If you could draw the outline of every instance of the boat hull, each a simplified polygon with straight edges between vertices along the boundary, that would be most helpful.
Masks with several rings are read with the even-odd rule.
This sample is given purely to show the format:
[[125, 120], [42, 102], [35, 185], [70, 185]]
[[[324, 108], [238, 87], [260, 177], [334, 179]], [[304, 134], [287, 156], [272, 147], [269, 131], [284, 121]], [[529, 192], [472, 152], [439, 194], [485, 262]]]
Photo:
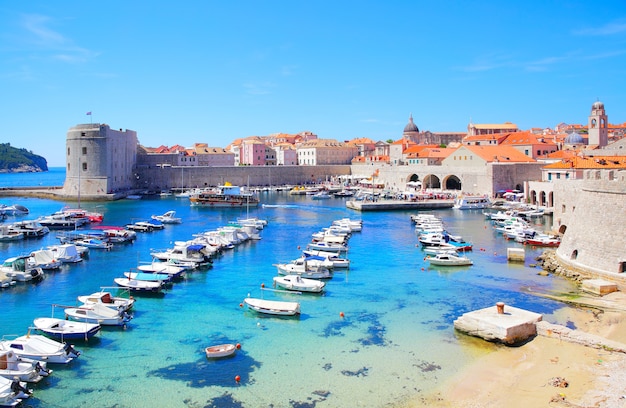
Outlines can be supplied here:
[[271, 315], [284, 316], [294, 316], [300, 314], [300, 304], [296, 302], [270, 301], [252, 298], [246, 298], [244, 301], [248, 308], [258, 313]]
[[237, 346], [233, 344], [223, 344], [221, 345], [211, 346], [205, 348], [205, 353], [207, 358], [212, 359], [223, 358], [231, 356], [235, 354]]

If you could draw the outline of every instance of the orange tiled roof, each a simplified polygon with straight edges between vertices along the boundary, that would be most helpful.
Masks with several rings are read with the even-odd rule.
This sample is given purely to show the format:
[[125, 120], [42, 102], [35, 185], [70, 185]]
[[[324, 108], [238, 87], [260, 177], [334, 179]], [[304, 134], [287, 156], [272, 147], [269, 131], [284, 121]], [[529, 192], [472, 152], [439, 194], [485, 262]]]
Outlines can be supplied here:
[[403, 154], [411, 154], [418, 153], [425, 149], [430, 148], [436, 148], [439, 146], [437, 145], [421, 145], [413, 144], [404, 149]]
[[545, 137], [526, 131], [520, 132], [507, 133], [505, 139], [501, 141], [501, 145], [523, 145], [550, 144], [554, 144], [545, 141]]
[[565, 158], [558, 162], [549, 164], [543, 167], [549, 169], [570, 169], [574, 168], [579, 169], [626, 169], [626, 156], [598, 156], [594, 157], [586, 156], [584, 157], [574, 156], [569, 158]]
[[509, 145], [498, 146], [466, 145], [458, 149], [465, 149], [469, 150], [483, 159], [487, 162], [516, 162], [520, 163], [525, 162], [537, 162], [535, 160], [526, 155]]

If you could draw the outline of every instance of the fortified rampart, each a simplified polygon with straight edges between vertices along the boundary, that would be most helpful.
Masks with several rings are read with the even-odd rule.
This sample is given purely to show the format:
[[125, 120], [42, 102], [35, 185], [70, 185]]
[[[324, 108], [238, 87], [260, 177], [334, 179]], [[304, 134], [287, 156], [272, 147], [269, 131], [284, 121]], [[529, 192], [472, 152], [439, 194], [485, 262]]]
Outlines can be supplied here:
[[621, 284], [622, 288], [626, 290], [626, 213], [624, 209], [626, 202], [626, 171], [602, 170], [586, 170], [582, 180], [558, 182], [554, 184], [554, 195], [555, 201], [553, 218], [554, 222], [553, 228], [564, 234], [556, 253], [557, 260], [562, 266], [579, 272], [591, 278], [611, 279]]

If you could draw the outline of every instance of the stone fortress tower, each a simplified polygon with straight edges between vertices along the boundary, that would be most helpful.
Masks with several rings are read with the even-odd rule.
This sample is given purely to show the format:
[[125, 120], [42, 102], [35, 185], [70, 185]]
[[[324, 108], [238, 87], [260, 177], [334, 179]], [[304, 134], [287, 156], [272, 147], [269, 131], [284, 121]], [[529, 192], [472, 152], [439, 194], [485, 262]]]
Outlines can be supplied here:
[[66, 196], [75, 196], [80, 198], [101, 197], [121, 191], [133, 188], [134, 184], [134, 171], [136, 166], [138, 141], [136, 132], [131, 130], [114, 130], [105, 124], [80, 124], [68, 129], [66, 143], [66, 177], [63, 189]]
[[605, 147], [608, 143], [608, 120], [603, 103], [597, 100], [592, 106], [588, 124], [588, 145], [596, 145], [599, 147]]

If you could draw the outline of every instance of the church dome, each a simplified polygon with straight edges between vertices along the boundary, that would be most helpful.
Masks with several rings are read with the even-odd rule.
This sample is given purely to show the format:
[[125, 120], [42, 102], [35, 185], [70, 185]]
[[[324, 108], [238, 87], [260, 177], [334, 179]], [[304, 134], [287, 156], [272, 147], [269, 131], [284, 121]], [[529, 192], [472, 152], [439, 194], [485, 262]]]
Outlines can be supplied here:
[[602, 102], [598, 101], [596, 101], [592, 106], [592, 110], [604, 109], [604, 104]]
[[409, 123], [404, 127], [404, 133], [411, 132], [419, 132], [419, 131], [418, 127], [414, 124], [412, 116], [412, 114], [411, 114], [409, 119]]
[[574, 132], [570, 134], [564, 139], [564, 143], [569, 145], [582, 144], [584, 143], [584, 139], [579, 133], [575, 132]]

